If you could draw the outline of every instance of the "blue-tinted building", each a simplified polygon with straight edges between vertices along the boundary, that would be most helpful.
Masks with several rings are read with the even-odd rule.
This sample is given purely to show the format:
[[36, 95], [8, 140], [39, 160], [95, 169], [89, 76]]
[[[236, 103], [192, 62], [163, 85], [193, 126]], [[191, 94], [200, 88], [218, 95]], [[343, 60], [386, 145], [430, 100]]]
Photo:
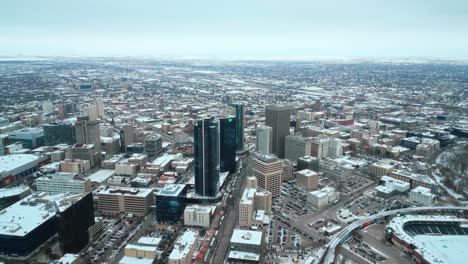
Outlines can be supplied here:
[[50, 123], [43, 126], [44, 136], [44, 144], [47, 146], [53, 146], [59, 144], [67, 144], [71, 145], [75, 143], [76, 139], [75, 134], [75, 129], [72, 123], [67, 123], [62, 122], [58, 123]]
[[234, 104], [231, 106], [233, 106], [235, 110], [236, 122], [236, 150], [241, 152], [244, 148], [244, 105], [242, 104]]
[[210, 119], [198, 120], [194, 127], [194, 162], [195, 184], [195, 193], [200, 196], [213, 197], [217, 195], [219, 184], [220, 165], [219, 122], [213, 118], [208, 118]]
[[220, 168], [221, 172], [225, 172], [229, 171], [231, 173], [235, 172], [236, 164], [236, 156], [237, 132], [236, 134], [237, 129], [236, 124], [237, 126], [237, 121], [235, 117], [228, 117], [219, 119], [220, 125]]
[[159, 222], [177, 222], [183, 215], [186, 206], [187, 186], [184, 184], [169, 184], [157, 192], [155, 196], [156, 214], [156, 220]]
[[42, 128], [25, 128], [12, 132], [9, 133], [10, 142], [13, 143], [17, 142], [21, 142], [23, 144], [23, 148], [29, 149], [33, 149], [44, 145], [44, 133]]

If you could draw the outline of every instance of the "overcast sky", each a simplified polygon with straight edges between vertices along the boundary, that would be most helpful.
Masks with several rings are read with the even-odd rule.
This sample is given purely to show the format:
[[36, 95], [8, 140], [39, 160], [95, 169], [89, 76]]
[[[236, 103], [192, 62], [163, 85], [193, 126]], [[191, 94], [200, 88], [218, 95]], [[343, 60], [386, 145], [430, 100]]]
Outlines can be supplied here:
[[0, 55], [117, 56], [168, 56], [238, 58], [289, 58], [293, 59], [317, 57], [401, 57], [468, 58], [468, 0], [266, 0], [134, 0], [130, 1], [116, 0], [1, 0], [0, 5]]

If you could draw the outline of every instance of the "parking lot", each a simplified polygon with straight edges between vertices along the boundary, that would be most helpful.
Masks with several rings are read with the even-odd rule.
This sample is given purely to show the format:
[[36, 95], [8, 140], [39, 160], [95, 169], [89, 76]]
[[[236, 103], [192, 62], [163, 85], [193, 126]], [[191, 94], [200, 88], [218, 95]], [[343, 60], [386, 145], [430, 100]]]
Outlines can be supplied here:
[[307, 203], [307, 191], [301, 188], [297, 187], [295, 181], [289, 181], [283, 183], [282, 187], [281, 196], [275, 199], [273, 204], [273, 208], [277, 209], [285, 214], [290, 217], [296, 217], [304, 215], [310, 212], [311, 210], [310, 206]]
[[382, 211], [404, 207], [408, 205], [408, 203], [405, 196], [399, 196], [395, 195], [389, 199], [380, 198], [375, 195], [375, 191], [369, 190], [364, 194], [347, 205], [345, 209], [347, 209], [354, 215], [358, 217], [371, 215]]
[[320, 178], [319, 183], [320, 186], [329, 186], [333, 187], [343, 195], [348, 195], [350, 196], [355, 193], [367, 188], [375, 183], [373, 180], [357, 175], [353, 175], [339, 179], [336, 179], [328, 177], [324, 177]]
[[82, 255], [83, 258], [93, 263], [101, 263], [116, 259], [128, 241], [135, 233], [143, 218], [141, 217], [127, 217], [126, 215], [122, 215], [116, 218], [106, 217], [103, 220], [103, 231], [100, 237], [91, 245], [88, 248]]

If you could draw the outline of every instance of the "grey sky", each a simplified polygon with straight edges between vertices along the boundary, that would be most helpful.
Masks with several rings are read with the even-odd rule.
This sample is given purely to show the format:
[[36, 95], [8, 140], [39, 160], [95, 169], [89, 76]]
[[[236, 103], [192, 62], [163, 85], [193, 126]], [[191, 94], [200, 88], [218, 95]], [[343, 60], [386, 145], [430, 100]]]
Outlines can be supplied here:
[[170, 56], [264, 58], [354, 57], [413, 57], [468, 58], [468, 0], [315, 0], [229, 0], [143, 0], [124, 1], [120, 0], [5, 0], [0, 3], [0, 55], [7, 55], [120, 56]]

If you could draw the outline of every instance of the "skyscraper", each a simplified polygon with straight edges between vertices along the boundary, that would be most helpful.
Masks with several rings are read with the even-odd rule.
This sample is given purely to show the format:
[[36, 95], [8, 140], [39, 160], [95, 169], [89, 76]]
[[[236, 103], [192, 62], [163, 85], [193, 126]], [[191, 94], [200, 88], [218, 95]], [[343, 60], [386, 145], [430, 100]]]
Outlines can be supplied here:
[[236, 123], [236, 150], [241, 152], [244, 148], [244, 105], [242, 104], [234, 104], [232, 105], [235, 109]]
[[311, 143], [312, 139], [308, 137], [304, 137], [301, 135], [287, 135], [285, 141], [285, 158], [295, 163], [297, 163], [298, 159], [304, 156], [310, 156], [311, 152]]
[[74, 144], [76, 139], [75, 136], [75, 129], [73, 125], [74, 124], [62, 122], [55, 123], [50, 123], [43, 126], [44, 134], [44, 142], [46, 146], [52, 146], [63, 143], [64, 144]]
[[257, 153], [252, 159], [252, 169], [253, 175], [257, 178], [258, 186], [264, 190], [270, 192], [273, 197], [279, 196], [281, 192], [281, 188], [283, 169], [283, 161], [274, 156]]
[[256, 127], [256, 151], [261, 153], [264, 154], [271, 154], [272, 152], [272, 128], [268, 126], [260, 125]]
[[133, 134], [134, 130], [133, 126], [129, 124], [124, 124], [126, 125], [121, 126], [119, 130], [120, 134], [120, 140], [121, 152], [126, 153], [127, 151], [127, 145], [134, 143], [134, 136]]
[[163, 152], [162, 145], [162, 137], [156, 134], [153, 134], [145, 138], [144, 143], [145, 147], [145, 151], [150, 158], [158, 157]]
[[264, 123], [272, 128], [272, 152], [281, 158], [284, 158], [285, 152], [285, 136], [289, 135], [290, 121], [290, 107], [284, 106], [271, 105], [266, 107], [265, 114], [266, 119]]
[[219, 122], [213, 118], [198, 120], [194, 127], [194, 159], [195, 181], [195, 191], [199, 196], [215, 197], [218, 191], [218, 187], [220, 168], [219, 126]]
[[75, 128], [76, 142], [79, 144], [95, 144], [97, 148], [101, 149], [100, 148], [100, 133], [99, 122], [97, 121], [89, 121], [89, 117], [80, 117], [76, 123], [75, 124]]
[[237, 132], [236, 134], [237, 128], [237, 119], [234, 117], [219, 118], [220, 130], [220, 169], [222, 173], [228, 171], [232, 173], [235, 171], [236, 163], [236, 146]]

